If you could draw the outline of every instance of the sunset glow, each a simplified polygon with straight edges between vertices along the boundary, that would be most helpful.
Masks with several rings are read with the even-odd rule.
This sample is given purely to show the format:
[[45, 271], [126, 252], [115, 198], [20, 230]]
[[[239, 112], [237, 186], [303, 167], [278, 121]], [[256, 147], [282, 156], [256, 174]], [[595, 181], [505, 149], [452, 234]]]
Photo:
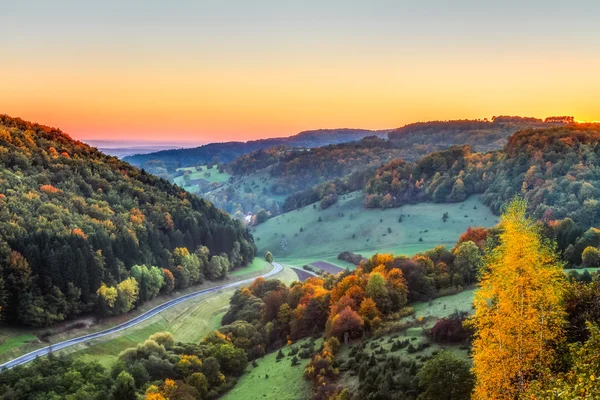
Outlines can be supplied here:
[[519, 2], [504, 2], [491, 6], [462, 1], [449, 12], [443, 2], [434, 1], [420, 7], [408, 2], [381, 1], [371, 6], [357, 4], [345, 8], [346, 2], [329, 2], [327, 6], [290, 6], [275, 2], [199, 2], [178, 2], [176, 7], [166, 2], [99, 2], [92, 5], [68, 1], [60, 3], [25, 1], [9, 5], [0, 18], [2, 45], [0, 112], [59, 127], [79, 139], [127, 139], [204, 141], [241, 140], [272, 136], [287, 136], [306, 129], [346, 127], [380, 129], [397, 127], [409, 122], [434, 119], [482, 118], [502, 114], [536, 116], [573, 115], [579, 120], [600, 120], [600, 56], [600, 29], [589, 9], [600, 7], [597, 2], [553, 8], [544, 15], [545, 5], [521, 6]]

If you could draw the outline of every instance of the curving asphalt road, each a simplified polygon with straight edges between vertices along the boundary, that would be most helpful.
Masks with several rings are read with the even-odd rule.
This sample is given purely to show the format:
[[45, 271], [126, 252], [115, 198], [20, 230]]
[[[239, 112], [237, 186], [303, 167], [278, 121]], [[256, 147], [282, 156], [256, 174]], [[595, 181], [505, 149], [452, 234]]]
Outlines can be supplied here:
[[[9, 368], [24, 364], [37, 358], [59, 350], [118, 332], [136, 325], [152, 317], [169, 308], [193, 298], [225, 289], [249, 283], [257, 279], [255, 277], [215, 287], [206, 289], [191, 293], [166, 302], [120, 325], [98, 332], [71, 339], [45, 347], [38, 349], [0, 365], [0, 369]], [[267, 278], [282, 271], [283, 267], [280, 263], [273, 262], [274, 269], [265, 274], [261, 275], [263, 278]]]

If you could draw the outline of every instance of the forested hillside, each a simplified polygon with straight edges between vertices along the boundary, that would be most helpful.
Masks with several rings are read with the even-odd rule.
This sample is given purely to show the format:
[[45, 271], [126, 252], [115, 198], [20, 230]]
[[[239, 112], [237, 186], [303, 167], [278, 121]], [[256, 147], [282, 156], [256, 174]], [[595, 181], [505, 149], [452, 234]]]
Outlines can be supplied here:
[[[511, 136], [504, 150], [486, 153], [471, 153], [469, 146], [456, 147], [428, 155], [414, 164], [396, 160], [379, 169], [374, 178], [365, 186], [365, 206], [370, 207], [391, 207], [422, 201], [447, 202], [461, 201], [471, 194], [482, 193], [484, 201], [497, 213], [514, 195], [522, 195], [528, 202], [528, 210], [535, 218], [553, 222], [552, 226], [560, 232], [557, 240], [567, 262], [579, 265], [585, 247], [600, 245], [600, 235], [594, 226], [600, 219], [600, 161], [597, 154], [600, 149], [600, 127], [596, 124], [580, 124], [544, 129], [530, 129], [521, 131]], [[574, 239], [581, 235], [581, 243], [575, 244]]]
[[322, 130], [305, 131], [289, 137], [264, 139], [242, 142], [211, 143], [200, 147], [185, 149], [168, 150], [147, 154], [130, 156], [123, 159], [134, 165], [160, 176], [167, 178], [174, 173], [177, 168], [189, 166], [202, 165], [213, 163], [229, 163], [239, 156], [258, 150], [281, 145], [310, 148], [355, 141], [367, 136], [375, 136], [385, 137], [389, 131], [375, 131], [359, 129], [320, 129]]
[[528, 128], [538, 128], [551, 126], [555, 124], [562, 124], [562, 120], [550, 120], [546, 122], [536, 118], [509, 116], [498, 116], [488, 120], [460, 120], [419, 122], [406, 125], [389, 133], [389, 139], [399, 147], [412, 151], [403, 155], [404, 159], [414, 161], [414, 155], [422, 155], [454, 145], [468, 144], [476, 151], [488, 151], [502, 148], [506, 144], [508, 137], [517, 131]]
[[116, 314], [128, 311], [136, 304], [175, 287], [184, 287], [207, 278], [216, 279], [226, 274], [229, 268], [245, 265], [254, 258], [255, 248], [251, 235], [236, 221], [206, 201], [193, 196], [164, 180], [153, 176], [70, 138], [59, 130], [2, 115], [0, 121], [0, 297], [3, 319], [9, 322], [38, 326], [51, 324], [94, 309], [101, 314]]

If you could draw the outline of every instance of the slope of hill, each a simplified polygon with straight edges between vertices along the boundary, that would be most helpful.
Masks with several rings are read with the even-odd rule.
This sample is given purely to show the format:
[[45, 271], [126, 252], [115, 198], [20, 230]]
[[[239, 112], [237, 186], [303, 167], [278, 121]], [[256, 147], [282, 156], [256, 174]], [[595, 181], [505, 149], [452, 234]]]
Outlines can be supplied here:
[[[367, 137], [358, 141], [309, 149], [300, 149], [283, 146], [277, 146], [257, 151], [238, 157], [225, 168], [234, 175], [228, 183], [203, 195], [207, 199], [232, 214], [239, 212], [256, 212], [258, 208], [263, 208], [274, 215], [278, 214], [284, 203], [290, 203], [290, 209], [296, 209], [306, 196], [302, 191], [317, 191], [319, 198], [308, 202], [312, 203], [329, 194], [335, 195], [336, 186], [352, 186], [356, 191], [364, 185], [362, 175], [369, 170], [368, 177], [372, 176], [376, 168], [399, 156], [399, 150], [392, 147], [389, 141], [376, 137]], [[345, 185], [342, 181], [352, 180], [352, 185]], [[319, 187], [325, 182], [325, 187]], [[292, 195], [293, 199], [287, 200]]]
[[236, 221], [204, 200], [195, 197], [175, 186], [70, 138], [59, 130], [2, 115], [0, 121], [0, 298], [3, 318], [9, 322], [38, 326], [47, 325], [94, 309], [103, 314], [116, 314], [126, 312], [136, 304], [153, 297], [158, 293], [200, 282], [206, 277], [215, 279], [226, 274], [229, 268], [245, 265], [254, 259], [255, 249], [251, 235]]
[[[584, 247], [600, 245], [600, 231], [592, 227], [600, 220], [600, 160], [597, 155], [600, 150], [600, 124], [576, 124], [542, 129], [529, 129], [517, 132], [509, 138], [504, 150], [485, 153], [471, 153], [468, 147], [457, 147], [428, 155], [415, 164], [395, 161], [379, 169], [373, 179], [365, 186], [365, 206], [386, 208], [423, 201], [446, 202], [459, 202], [472, 194], [481, 193], [484, 201], [494, 212], [499, 213], [503, 205], [515, 196], [523, 196], [528, 202], [528, 210], [535, 218], [550, 221], [557, 232], [559, 248], [568, 263], [579, 265]], [[581, 235], [580, 241], [574, 240]], [[575, 247], [567, 248], [571, 244]]]
[[124, 160], [134, 165], [146, 169], [152, 173], [154, 168], [165, 173], [171, 173], [177, 168], [212, 163], [216, 161], [226, 163], [233, 161], [238, 156], [258, 150], [280, 145], [286, 145], [292, 147], [303, 147], [310, 148], [359, 140], [364, 137], [369, 136], [387, 137], [389, 130], [376, 131], [359, 129], [322, 129], [301, 132], [289, 137], [264, 139], [242, 142], [211, 143], [203, 146], [187, 149], [167, 150], [148, 154], [128, 156]]
[[399, 147], [406, 149], [411, 149], [411, 153], [402, 156], [407, 160], [416, 161], [415, 155], [423, 155], [430, 152], [443, 149], [453, 145], [469, 144], [475, 151], [488, 151], [500, 149], [505, 145], [509, 136], [522, 129], [546, 127], [563, 124], [559, 123], [544, 122], [540, 119], [526, 117], [498, 116], [488, 120], [461, 120], [421, 122], [410, 124], [390, 132], [389, 139]]

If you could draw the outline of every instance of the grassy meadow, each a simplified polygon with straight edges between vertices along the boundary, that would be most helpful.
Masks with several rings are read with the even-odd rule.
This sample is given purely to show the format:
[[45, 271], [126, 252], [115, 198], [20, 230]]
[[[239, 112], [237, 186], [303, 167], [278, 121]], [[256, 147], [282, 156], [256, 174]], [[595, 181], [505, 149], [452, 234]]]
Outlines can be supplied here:
[[[311, 398], [311, 384], [303, 378], [304, 367], [311, 359], [299, 359], [298, 365], [292, 366], [291, 361], [292, 357], [288, 355], [291, 346], [298, 347], [309, 339], [305, 339], [293, 344], [283, 347], [282, 351], [285, 357], [277, 362], [277, 352], [272, 352], [257, 360], [257, 367], [249, 365], [233, 389], [222, 397], [223, 400], [296, 400]], [[320, 346], [322, 339], [315, 341], [315, 350]]]
[[[423, 203], [384, 210], [378, 209], [367, 209], [362, 206], [362, 192], [356, 192], [340, 197], [338, 203], [323, 211], [310, 205], [300, 209], [277, 216], [256, 227], [252, 230], [260, 255], [269, 249], [279, 262], [300, 266], [319, 260], [350, 268], [349, 263], [337, 260], [337, 255], [343, 251], [350, 251], [361, 254], [366, 257], [378, 252], [387, 252], [410, 255], [442, 244], [453, 246], [460, 235], [470, 226], [480, 226], [489, 227], [495, 225], [499, 219], [481, 202], [480, 196], [472, 196], [461, 203], [445, 204]], [[442, 222], [442, 216], [446, 211], [449, 217], [446, 222]]]
[[232, 177], [226, 172], [220, 172], [215, 165], [210, 170], [204, 164], [199, 172], [196, 167], [185, 167], [176, 169], [179, 172], [184, 171], [189, 171], [190, 184], [187, 183], [183, 176], [179, 176], [174, 179], [174, 183], [191, 193], [199, 193], [199, 187], [197, 183], [193, 183], [193, 181], [200, 180], [204, 182], [201, 184], [207, 186], [213, 183], [225, 183]]

